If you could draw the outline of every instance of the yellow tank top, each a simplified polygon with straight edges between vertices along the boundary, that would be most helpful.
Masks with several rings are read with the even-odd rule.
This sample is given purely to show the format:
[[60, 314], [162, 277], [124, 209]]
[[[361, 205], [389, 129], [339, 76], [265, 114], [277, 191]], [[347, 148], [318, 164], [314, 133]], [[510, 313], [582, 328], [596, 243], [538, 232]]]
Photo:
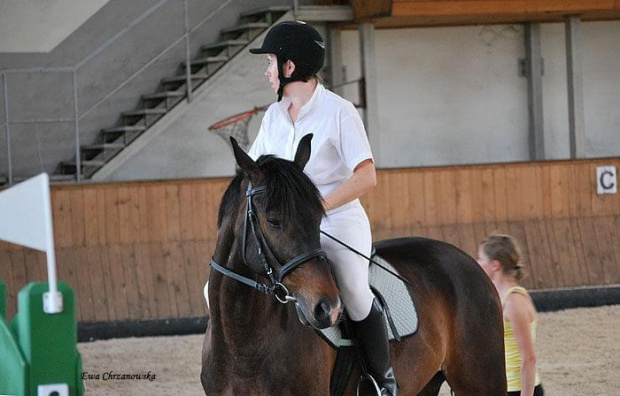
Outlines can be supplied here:
[[[504, 336], [505, 352], [506, 374], [507, 378], [508, 392], [519, 391], [521, 390], [521, 377], [520, 379], [521, 358], [514, 335], [514, 331], [510, 321], [504, 320]], [[529, 295], [523, 287], [516, 286], [511, 288], [510, 288], [502, 300], [502, 306], [504, 306], [509, 295], [514, 292], [520, 293], [529, 297]], [[534, 319], [531, 323], [530, 328], [534, 344], [536, 340], [537, 317], [536, 315]], [[535, 377], [535, 385], [540, 385], [540, 379], [537, 369]]]

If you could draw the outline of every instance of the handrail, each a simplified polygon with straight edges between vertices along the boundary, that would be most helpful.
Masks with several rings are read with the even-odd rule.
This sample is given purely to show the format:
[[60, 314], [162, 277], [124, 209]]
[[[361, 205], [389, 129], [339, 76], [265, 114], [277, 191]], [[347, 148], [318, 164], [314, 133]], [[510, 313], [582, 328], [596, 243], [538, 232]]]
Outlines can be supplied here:
[[8, 180], [9, 186], [13, 184], [12, 164], [11, 141], [11, 137], [9, 121], [9, 102], [8, 97], [7, 80], [6, 75], [3, 71], [2, 75], [3, 77], [3, 93], [5, 108], [5, 120], [6, 130], [5, 128], [7, 150], [8, 172]]
[[186, 37], [181, 37], [174, 42], [138, 70], [106, 95], [105, 97], [100, 100], [90, 108], [84, 112], [80, 116], [79, 114], [79, 119], [81, 119], [87, 115], [122, 88], [134, 78], [140, 74], [147, 68], [159, 59], [163, 55], [169, 50]]
[[130, 31], [141, 22], [163, 5], [170, 0], [160, 0], [159, 2], [152, 6], [132, 21], [131, 21], [129, 25], [122, 29], [116, 34], [105, 42], [100, 46], [84, 58], [74, 66], [76, 70], [78, 69], [88, 62], [127, 33]]
[[31, 73], [54, 72], [73, 72], [75, 67], [35, 67], [31, 68], [6, 69], [1, 72], [3, 73], [13, 73], [11, 74], [20, 73]]
[[[78, 117], [81, 119], [91, 112], [118, 91], [161, 57], [182, 40], [187, 40], [187, 48], [186, 52], [189, 51], [190, 34], [192, 33], [208, 20], [213, 18], [219, 12], [234, 0], [228, 0], [215, 10], [208, 15], [193, 28], [189, 30], [189, 18], [185, 18], [185, 33], [177, 39], [171, 44], [159, 53], [142, 67], [111, 91], [102, 99]], [[158, 8], [169, 0], [162, 0], [133, 21], [127, 28], [123, 29], [122, 34], [117, 34], [81, 61], [76, 67], [76, 69], [80, 67], [99, 53], [106, 47], [110, 45], [127, 33], [135, 26]]]
[[192, 33], [202, 26], [206, 21], [210, 19], [224, 8], [230, 4], [233, 0], [228, 0], [223, 3], [214, 11], [205, 18], [198, 23], [194, 28], [190, 29], [189, 33]]
[[13, 120], [9, 123], [14, 124], [30, 124], [47, 123], [68, 122], [72, 122], [76, 119], [72, 118], [62, 118], [52, 119], [44, 118], [42, 119], [20, 120]]
[[[81, 182], [81, 165], [79, 136], [80, 137], [79, 121], [97, 108], [141, 73], [182, 40], [186, 40], [186, 64], [190, 65], [190, 35], [230, 4], [234, 0], [227, 0], [190, 29], [187, 5], [187, 0], [184, 0], [184, 22], [185, 26], [184, 33], [170, 45], [158, 53], [137, 71], [120, 83], [104, 97], [83, 113], [79, 115], [79, 105], [77, 93], [77, 80], [76, 75], [79, 69], [132, 30], [170, 0], [160, 0], [134, 19], [124, 28], [87, 55], [74, 66], [56, 67], [40, 67], [9, 69], [1, 70], [0, 73], [3, 77], [3, 92], [5, 103], [5, 112], [6, 120], [0, 127], [6, 127], [6, 131], [8, 166], [8, 179], [9, 185], [13, 185], [12, 160], [10, 146], [10, 123], [66, 122], [75, 121], [76, 157], [77, 181]], [[74, 118], [68, 119], [56, 119], [18, 121], [14, 122], [9, 120], [9, 98], [7, 86], [7, 78], [8, 74], [25, 73], [44, 73], [47, 72], [69, 72], [73, 73], [72, 79], [74, 103]], [[187, 78], [188, 100], [191, 100], [191, 70], [187, 66]]]

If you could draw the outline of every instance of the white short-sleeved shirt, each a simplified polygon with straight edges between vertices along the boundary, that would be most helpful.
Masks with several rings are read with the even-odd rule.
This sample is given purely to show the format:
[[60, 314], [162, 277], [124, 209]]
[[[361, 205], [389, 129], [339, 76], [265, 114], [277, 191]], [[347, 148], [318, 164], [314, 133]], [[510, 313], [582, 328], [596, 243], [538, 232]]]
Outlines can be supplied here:
[[299, 143], [303, 136], [312, 133], [313, 137], [311, 144], [311, 157], [304, 170], [324, 196], [351, 177], [356, 166], [366, 159], [373, 159], [369, 143], [362, 120], [354, 107], [350, 102], [327, 90], [319, 82], [310, 100], [300, 110], [297, 120], [293, 125], [288, 112], [291, 101], [285, 97], [279, 102], [273, 103], [265, 113], [258, 135], [248, 154], [255, 160], [261, 155], [269, 153], [288, 160], [293, 160]]

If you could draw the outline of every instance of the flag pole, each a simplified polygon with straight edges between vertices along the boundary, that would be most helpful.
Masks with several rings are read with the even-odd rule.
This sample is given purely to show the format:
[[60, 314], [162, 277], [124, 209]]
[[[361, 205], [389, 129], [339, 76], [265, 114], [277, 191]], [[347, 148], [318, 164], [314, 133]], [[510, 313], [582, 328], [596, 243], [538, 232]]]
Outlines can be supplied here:
[[53, 224], [49, 183], [49, 177], [45, 172], [5, 190], [0, 193], [0, 239], [46, 253], [49, 291], [43, 294], [43, 312], [51, 314], [63, 312], [63, 302], [62, 295], [58, 292], [53, 229]]
[[47, 173], [43, 173], [42, 193], [44, 208], [44, 223], [46, 238], [46, 247], [47, 267], [49, 292], [43, 296], [44, 308], [44, 312], [51, 314], [55, 313], [59, 313], [63, 311], [62, 295], [58, 292], [55, 256], [55, 250], [52, 219], [51, 202], [49, 183], [49, 177]]

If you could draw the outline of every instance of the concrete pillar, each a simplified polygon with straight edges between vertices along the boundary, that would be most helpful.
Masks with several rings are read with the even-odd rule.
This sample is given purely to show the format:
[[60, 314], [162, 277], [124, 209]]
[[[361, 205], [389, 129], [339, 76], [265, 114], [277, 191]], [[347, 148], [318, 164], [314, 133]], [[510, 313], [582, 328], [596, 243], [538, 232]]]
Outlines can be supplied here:
[[380, 144], [378, 110], [378, 98], [376, 68], [375, 59], [375, 31], [374, 26], [370, 23], [360, 23], [358, 26], [359, 31], [361, 71], [365, 89], [365, 97], [364, 122], [376, 162], [380, 163]]
[[569, 122], [570, 159], [584, 158], [586, 153], [585, 150], [585, 125], [584, 114], [583, 87], [581, 37], [581, 20], [577, 17], [567, 17], [565, 21], [566, 41], [567, 71], [568, 104]]
[[330, 87], [333, 92], [341, 96], [343, 95], [343, 89], [341, 84], [345, 82], [343, 73], [342, 56], [341, 30], [332, 28], [328, 25], [326, 26], [327, 46], [327, 54], [328, 72], [326, 76], [326, 82], [328, 87]]
[[525, 39], [526, 55], [525, 66], [527, 80], [528, 92], [529, 128], [529, 151], [531, 160], [542, 160], [545, 158], [544, 141], [543, 108], [542, 85], [542, 63], [540, 37], [540, 25], [532, 22], [525, 25]]

